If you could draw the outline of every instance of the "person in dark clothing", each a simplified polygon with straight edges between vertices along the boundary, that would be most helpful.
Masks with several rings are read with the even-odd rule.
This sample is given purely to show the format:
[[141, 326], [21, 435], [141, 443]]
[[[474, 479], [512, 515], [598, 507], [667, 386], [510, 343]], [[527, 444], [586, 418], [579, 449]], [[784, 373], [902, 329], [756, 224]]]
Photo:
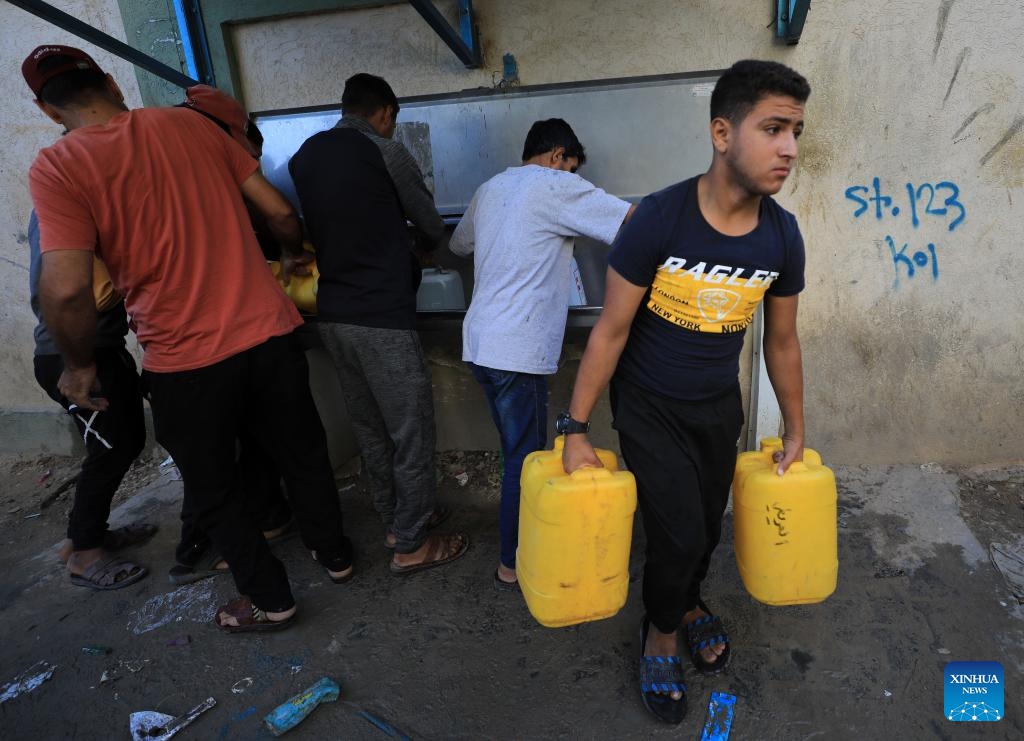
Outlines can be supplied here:
[[[245, 494], [245, 507], [252, 520], [258, 523], [268, 543], [276, 543], [296, 533], [291, 511], [282, 488], [280, 471], [267, 451], [262, 450], [254, 437], [244, 430], [238, 436], [238, 464], [241, 487]], [[196, 85], [187, 89], [185, 101], [179, 105], [195, 112], [212, 121], [258, 161], [262, 155], [263, 136], [238, 101], [216, 88], [206, 85]], [[197, 524], [191, 511], [183, 503], [181, 536], [175, 552], [175, 564], [169, 571], [169, 581], [178, 585], [190, 583], [206, 578], [229, 573], [228, 565], [213, 548], [209, 537]], [[280, 259], [281, 249], [258, 208], [246, 200], [246, 207], [262, 252], [267, 259]]]
[[[737, 454], [736, 444], [744, 418], [737, 374], [745, 329], [752, 323], [757, 305], [764, 303], [763, 357], [782, 412], [784, 450], [774, 455], [779, 476], [803, 456], [804, 432], [802, 355], [797, 330], [798, 295], [804, 288], [805, 247], [795, 217], [773, 201], [795, 164], [810, 86], [798, 72], [775, 62], [744, 60], [733, 65], [717, 82], [710, 102], [711, 169], [644, 198], [609, 253], [605, 304], [580, 365], [570, 406], [556, 425], [566, 437], [562, 460], [567, 473], [585, 465], [602, 466], [587, 438], [590, 415], [601, 391], [610, 383], [610, 401], [623, 457], [635, 478], [646, 539], [643, 591], [645, 614], [641, 628], [640, 688], [645, 706], [662, 721], [679, 724], [687, 709], [680, 654], [684, 653], [702, 675], [720, 672], [731, 658], [731, 642], [722, 620], [704, 603], [701, 588], [719, 539]], [[687, 651], [680, 652], [677, 634], [683, 631]]]
[[372, 488], [373, 502], [386, 527], [385, 544], [395, 552], [389, 568], [399, 575], [453, 561], [465, 553], [469, 539], [463, 534], [428, 533], [448, 512], [436, 506], [434, 410], [430, 377], [415, 328], [416, 291], [421, 273], [405, 220], [412, 221], [435, 249], [443, 235], [443, 224], [416, 163], [404, 146], [393, 140], [399, 106], [394, 92], [384, 79], [361, 72], [347, 80], [342, 98], [342, 118], [335, 127], [310, 137], [288, 163], [320, 272], [317, 300], [318, 324], [323, 343], [333, 357]]
[[[144, 447], [146, 435], [140, 382], [134, 359], [126, 349], [125, 338], [129, 328], [123, 301], [112, 289], [105, 267], [97, 260], [94, 264], [94, 292], [97, 296], [96, 355], [97, 372], [110, 404], [102, 412], [78, 409], [58, 390], [57, 383], [64, 368], [63, 360], [42, 316], [39, 298], [39, 280], [41, 261], [38, 217], [33, 209], [28, 227], [30, 254], [30, 305], [38, 321], [34, 331], [35, 348], [33, 360], [35, 378], [47, 395], [68, 411], [83, 438], [86, 454], [77, 478], [66, 538], [59, 551], [59, 559], [66, 563], [73, 584], [99, 590], [118, 589], [134, 583], [146, 575], [146, 568], [110, 553], [148, 540], [158, 528], [148, 523], [136, 523], [113, 529], [107, 523], [112, 499], [128, 469]], [[78, 554], [95, 549], [102, 551], [99, 558], [87, 568], [81, 568]]]
[[273, 556], [257, 524], [249, 517], [238, 477], [236, 448], [239, 432], [246, 429], [270, 452], [285, 477], [303, 542], [334, 582], [346, 582], [354, 573], [352, 543], [346, 535], [323, 429], [309, 389], [307, 363], [293, 330], [303, 322], [269, 271], [253, 235], [243, 200], [251, 201], [265, 214], [282, 247], [285, 279], [312, 259], [303, 251], [301, 225], [291, 204], [260, 175], [254, 159], [214, 124], [176, 107], [128, 110], [118, 86], [85, 52], [71, 47], [44, 45], [30, 52], [21, 69], [40, 111], [69, 133], [38, 153], [29, 173], [29, 184], [40, 223], [40, 299], [44, 317], [66, 364], [57, 387], [73, 404], [95, 412], [110, 407], [95, 361], [95, 310], [90, 269], [94, 255], [100, 255], [124, 301], [143, 349], [143, 381], [149, 394], [157, 440], [169, 451], [182, 474], [186, 502], [229, 565], [240, 596], [217, 608], [213, 622], [227, 632], [273, 631], [293, 624], [297, 608], [283, 564]]

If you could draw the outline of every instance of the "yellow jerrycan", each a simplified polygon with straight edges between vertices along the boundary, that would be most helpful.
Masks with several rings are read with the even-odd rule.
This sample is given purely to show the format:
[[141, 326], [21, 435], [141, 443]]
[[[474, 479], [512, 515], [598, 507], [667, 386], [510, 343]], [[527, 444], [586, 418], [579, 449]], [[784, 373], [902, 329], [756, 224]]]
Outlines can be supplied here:
[[[752, 471], [767, 467], [771, 468], [774, 462], [772, 457], [775, 452], [782, 452], [784, 443], [780, 437], [767, 437], [760, 440], [759, 450], [740, 453], [737, 458], [732, 487], [734, 498], [741, 487], [743, 478]], [[819, 453], [813, 449], [805, 448], [803, 458], [805, 464], [812, 465], [822, 465], [822, 461]]]
[[[271, 261], [269, 265], [274, 276], [278, 281], [285, 293], [301, 311], [311, 314], [317, 314], [317, 293], [319, 274], [315, 261], [308, 266], [312, 275], [304, 276], [292, 275], [288, 286], [283, 285], [281, 277], [281, 266], [279, 261]], [[313, 252], [312, 246], [308, 242], [303, 245], [307, 251]]]
[[807, 604], [823, 601], [835, 591], [838, 571], [837, 546], [837, 502], [835, 478], [831, 469], [812, 461], [821, 457], [815, 453], [809, 457], [805, 448], [805, 461], [793, 463], [783, 476], [778, 476], [769, 452], [766, 463], [758, 467], [750, 464], [733, 490], [734, 542], [738, 569], [746, 589], [758, 601], [771, 605]]
[[522, 471], [519, 534], [516, 567], [519, 584], [531, 614], [545, 627], [559, 627], [611, 617], [626, 603], [629, 580], [629, 556], [636, 503], [636, 485], [632, 473], [618, 470], [617, 458], [612, 451], [599, 449], [595, 452], [605, 468], [585, 468], [566, 475], [562, 466], [563, 436], [558, 436], [553, 450], [533, 452], [525, 459]]

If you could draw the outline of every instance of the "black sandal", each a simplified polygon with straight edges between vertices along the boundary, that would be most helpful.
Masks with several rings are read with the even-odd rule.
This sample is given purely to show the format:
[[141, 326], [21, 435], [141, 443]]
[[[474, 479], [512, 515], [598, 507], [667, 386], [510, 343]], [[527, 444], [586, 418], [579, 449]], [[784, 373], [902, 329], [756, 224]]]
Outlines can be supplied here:
[[[681, 661], [678, 656], [648, 656], [644, 655], [650, 623], [645, 615], [641, 625], [640, 687], [644, 705], [650, 713], [663, 722], [671, 724], [679, 724], [685, 716], [687, 711], [686, 689], [684, 681]], [[670, 692], [682, 692], [681, 698], [677, 700], [672, 699]]]
[[[685, 625], [686, 636], [692, 662], [697, 670], [704, 675], [714, 675], [723, 671], [726, 667], [731, 655], [731, 648], [730, 639], [720, 618], [712, 614], [703, 602], [699, 600], [698, 605], [707, 615]], [[708, 662], [701, 655], [699, 651], [720, 644], [725, 644], [725, 649], [714, 662]]]

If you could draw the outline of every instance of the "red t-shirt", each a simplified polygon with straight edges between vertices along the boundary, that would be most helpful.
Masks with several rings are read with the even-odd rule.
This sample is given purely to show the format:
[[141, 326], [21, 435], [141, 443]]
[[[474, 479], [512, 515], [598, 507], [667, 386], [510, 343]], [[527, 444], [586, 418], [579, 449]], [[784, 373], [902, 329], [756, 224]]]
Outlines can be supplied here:
[[184, 108], [151, 108], [117, 114], [106, 124], [76, 129], [39, 153], [30, 170], [30, 189], [40, 224], [41, 252], [66, 249], [95, 251], [108, 267], [116, 290], [122, 294], [144, 352], [143, 368], [156, 372], [175, 372], [207, 366], [290, 331], [302, 320], [269, 271], [253, 232], [239, 186], [257, 169], [257, 162], [212, 122]]

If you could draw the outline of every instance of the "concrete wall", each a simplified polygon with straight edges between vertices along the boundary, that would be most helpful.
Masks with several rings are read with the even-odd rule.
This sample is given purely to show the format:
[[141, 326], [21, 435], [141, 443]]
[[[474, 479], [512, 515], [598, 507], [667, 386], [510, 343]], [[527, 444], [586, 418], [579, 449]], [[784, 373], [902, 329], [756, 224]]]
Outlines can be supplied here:
[[[69, 44], [87, 49], [104, 70], [115, 76], [130, 107], [142, 105], [133, 66], [104, 52], [10, 4], [0, 2], [0, 23], [4, 41], [0, 59], [4, 73], [0, 77], [0, 99], [7, 101], [0, 111], [0, 245], [0, 412], [0, 450], [23, 451], [27, 440], [36, 440], [32, 448], [66, 453], [75, 439], [53, 402], [35, 385], [32, 368], [32, 331], [35, 321], [28, 304], [28, 246], [25, 232], [31, 206], [26, 173], [37, 151], [57, 139], [62, 130], [37, 109], [20, 73], [21, 62], [36, 46], [47, 43]], [[116, 0], [56, 0], [54, 6], [124, 42], [125, 34]], [[45, 411], [52, 419], [27, 423], [22, 415], [11, 412]], [[32, 430], [48, 430], [34, 434]]]
[[[799, 166], [778, 199], [799, 217], [808, 246], [808, 288], [802, 298], [800, 326], [805, 355], [809, 444], [837, 463], [921, 462], [990, 463], [1024, 459], [1024, 364], [1020, 326], [1024, 300], [1012, 281], [1024, 266], [1018, 246], [1024, 236], [1024, 137], [1019, 40], [1024, 34], [1024, 12], [1018, 0], [990, 0], [983, 10], [965, 0], [815, 0], [798, 46], [778, 46], [767, 27], [774, 2], [742, 0], [601, 0], [516, 0], [475, 0], [486, 66], [468, 71], [406, 3], [231, 26], [228, 30], [240, 95], [251, 111], [337, 102], [345, 76], [364, 69], [387, 76], [401, 97], [492, 85], [500, 76], [502, 53], [515, 53], [524, 85], [722, 68], [743, 57], [771, 58], [792, 65], [808, 77], [813, 86]], [[26, 249], [18, 242], [28, 207], [24, 174], [35, 150], [55, 134], [32, 106], [15, 71], [24, 53], [5, 44], [9, 104], [0, 114], [0, 168], [7, 173], [0, 219], [11, 244], [0, 265], [3, 323], [0, 350], [0, 409], [20, 409], [42, 403], [27, 371], [31, 321], [23, 302]], [[64, 40], [21, 11], [0, 3], [0, 21], [28, 50], [41, 41]], [[115, 2], [57, 3], [110, 33], [120, 36]], [[671, 138], [672, 121], [653, 121], [638, 135]], [[453, 18], [453, 1], [436, 3]], [[456, 390], [460, 379], [442, 382]]]

